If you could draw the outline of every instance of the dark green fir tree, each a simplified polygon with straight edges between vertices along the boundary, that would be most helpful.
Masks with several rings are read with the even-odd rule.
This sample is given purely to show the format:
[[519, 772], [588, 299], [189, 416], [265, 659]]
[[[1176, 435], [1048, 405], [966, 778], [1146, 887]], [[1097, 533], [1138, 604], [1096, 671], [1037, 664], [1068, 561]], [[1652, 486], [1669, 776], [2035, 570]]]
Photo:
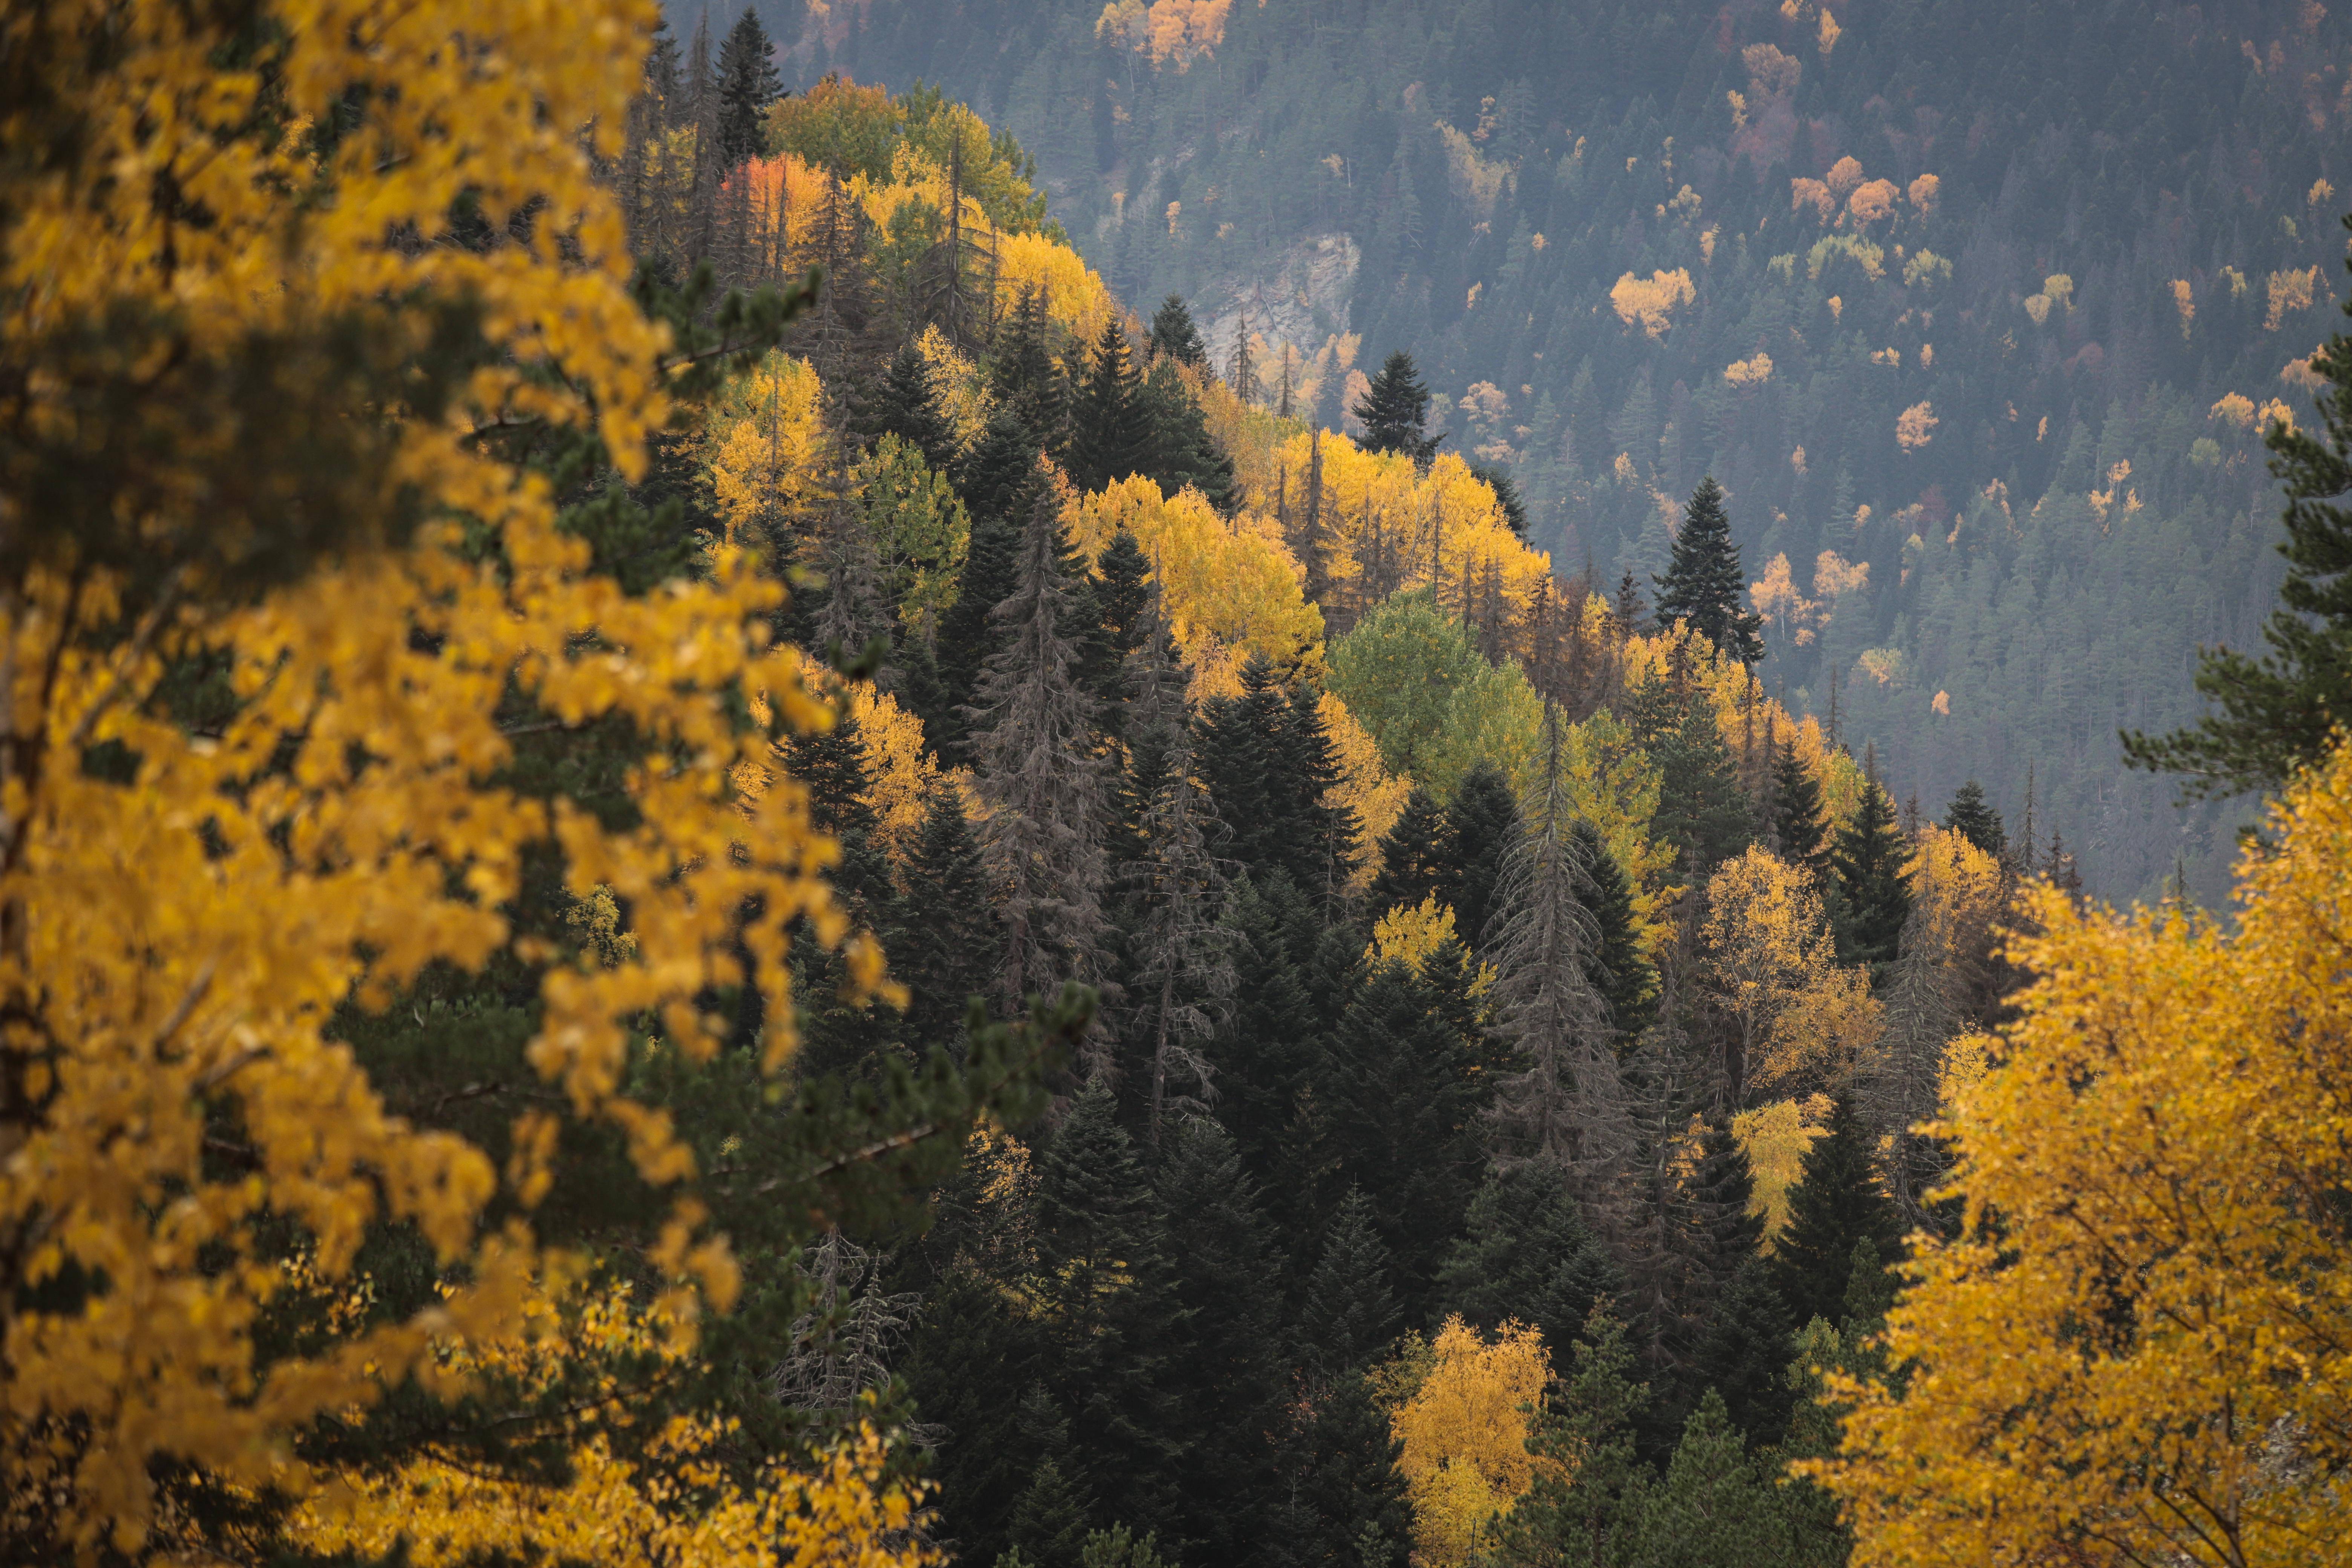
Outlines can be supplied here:
[[1823, 811], [1819, 781], [1796, 753], [1793, 744], [1784, 742], [1776, 744], [1771, 764], [1770, 820], [1767, 826], [1781, 858], [1811, 873], [1818, 885], [1825, 885], [1830, 875], [1828, 823]]
[[1580, 820], [1571, 828], [1584, 859], [1588, 879], [1584, 903], [1594, 922], [1596, 939], [1587, 958], [1587, 976], [1609, 1010], [1609, 1024], [1622, 1040], [1630, 1040], [1650, 1026], [1658, 987], [1655, 969], [1641, 944], [1630, 882], [1591, 823]]
[[1870, 964], [1874, 974], [1882, 973], [1897, 958], [1901, 933], [1910, 910], [1910, 893], [1903, 870], [1906, 854], [1891, 796], [1874, 778], [1867, 779], [1854, 821], [1839, 831], [1832, 858], [1833, 874], [1832, 922], [1840, 962]]
[[1800, 1327], [1819, 1316], [1833, 1323], [1843, 1318], [1857, 1243], [1869, 1242], [1879, 1258], [1891, 1260], [1898, 1257], [1901, 1231], [1898, 1211], [1884, 1189], [1875, 1160], [1874, 1139], [1848, 1094], [1836, 1096], [1829, 1125], [1803, 1155], [1799, 1182], [1788, 1190], [1789, 1221], [1776, 1240], [1772, 1258], [1774, 1284]]
[[1363, 445], [1368, 450], [1402, 453], [1423, 465], [1432, 460], [1444, 437], [1423, 434], [1432, 394], [1420, 378], [1412, 354], [1401, 350], [1391, 353], [1351, 413], [1366, 428]]
[[2000, 814], [1988, 804], [1982, 788], [1976, 780], [1970, 779], [1958, 787], [1948, 805], [1942, 825], [1968, 839], [1974, 846], [1998, 861], [2007, 849], [2006, 833]]
[[768, 106], [783, 95], [782, 80], [772, 58], [772, 45], [754, 8], [747, 7], [720, 46], [718, 60], [718, 138], [724, 167], [731, 169], [748, 160], [764, 155], [766, 149], [765, 118]]
[[1152, 360], [1167, 357], [1204, 371], [1209, 363], [1208, 349], [1182, 296], [1171, 293], [1165, 298], [1150, 320], [1146, 350]]
[[1095, 490], [1150, 468], [1154, 448], [1152, 418], [1123, 328], [1115, 320], [1107, 321], [1088, 360], [1072, 414], [1068, 464], [1071, 480], [1082, 490]]
[[1738, 549], [1732, 539], [1723, 489], [1711, 476], [1703, 479], [1687, 503], [1666, 574], [1659, 580], [1655, 614], [1661, 625], [1683, 625], [1706, 638], [1723, 657], [1751, 666], [1762, 660], [1761, 618], [1740, 605], [1746, 584]]

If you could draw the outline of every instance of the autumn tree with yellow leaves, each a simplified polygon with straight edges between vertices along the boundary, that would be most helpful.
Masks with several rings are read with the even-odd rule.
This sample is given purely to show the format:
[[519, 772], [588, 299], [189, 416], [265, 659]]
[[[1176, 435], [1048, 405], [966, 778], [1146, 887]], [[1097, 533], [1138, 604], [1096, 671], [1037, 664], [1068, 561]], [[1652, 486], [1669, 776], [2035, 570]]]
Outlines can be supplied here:
[[[572, 7], [52, 5], [7, 16], [5, 137], [0, 552], [0, 1457], [13, 1560], [267, 1553], [362, 1504], [427, 1447], [508, 1500], [441, 1519], [464, 1550], [553, 1545], [559, 1521], [516, 1459], [550, 1453], [677, 1478], [634, 1494], [667, 1516], [728, 1475], [751, 1515], [836, 1520], [820, 1552], [903, 1558], [912, 1491], [885, 1489], [871, 1445], [803, 1471], [775, 1422], [711, 1448], [730, 1417], [710, 1350], [758, 1261], [737, 1250], [870, 1208], [996, 1098], [1034, 1080], [1033, 1045], [983, 1041], [966, 1073], [894, 1080], [877, 1103], [792, 1098], [794, 947], [836, 948], [852, 984], [887, 996], [879, 948], [851, 929], [826, 880], [838, 852], [772, 760], [776, 736], [834, 721], [769, 629], [782, 590], [739, 546], [699, 547], [629, 499], [651, 438], [775, 339], [787, 304], [635, 288], [621, 212], [595, 167], [616, 153], [651, 9], [618, 1]], [[627, 1285], [651, 1315], [572, 1373], [518, 1387], [494, 1357]], [[743, 1561], [794, 1561], [789, 1536], [747, 1523]], [[564, 917], [590, 899], [627, 928], [592, 943]], [[591, 1439], [578, 1417], [642, 1401]]]

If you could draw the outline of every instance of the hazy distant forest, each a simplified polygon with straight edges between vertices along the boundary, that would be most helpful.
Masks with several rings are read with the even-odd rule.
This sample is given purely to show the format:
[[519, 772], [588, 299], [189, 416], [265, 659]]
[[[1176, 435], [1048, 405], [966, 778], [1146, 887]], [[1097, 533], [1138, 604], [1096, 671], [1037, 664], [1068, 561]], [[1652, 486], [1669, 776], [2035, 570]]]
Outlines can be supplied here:
[[410, 1568], [1637, 1568], [2352, 1563], [2352, 339], [2343, 335], [2352, 50], [2326, 8], [1726, 7], [1212, 0], [738, 6], [61, 0], [0, 21], [0, 1561]]
[[1222, 363], [1246, 312], [1262, 357], [1297, 356], [1302, 408], [1340, 429], [1353, 383], [1400, 347], [1415, 354], [1453, 451], [1504, 467], [1528, 500], [1531, 540], [1569, 569], [1662, 571], [1674, 507], [1707, 473], [1725, 484], [1750, 579], [1773, 583], [1767, 687], [1828, 722], [1856, 749], [1874, 740], [1898, 793], [1937, 801], [1972, 776], [2011, 819], [2063, 833], [2100, 895], [2155, 897], [2179, 861], [2208, 901], [2226, 889], [2236, 812], [2172, 814], [2168, 784], [2116, 767], [2117, 728], [2165, 729], [2191, 718], [2195, 647], [2249, 642], [2277, 586], [2275, 498], [2258, 440], [2263, 408], [2308, 406], [2307, 357], [2340, 298], [2341, 96], [2352, 59], [2341, 17], [2309, 5], [1837, 6], [1575, 5], [1503, 0], [1436, 6], [1355, 0], [1114, 9], [1077, 1], [762, 5], [797, 87], [832, 69], [899, 89], [932, 81], [1023, 139], [1078, 251], [1130, 302], [1185, 294]]

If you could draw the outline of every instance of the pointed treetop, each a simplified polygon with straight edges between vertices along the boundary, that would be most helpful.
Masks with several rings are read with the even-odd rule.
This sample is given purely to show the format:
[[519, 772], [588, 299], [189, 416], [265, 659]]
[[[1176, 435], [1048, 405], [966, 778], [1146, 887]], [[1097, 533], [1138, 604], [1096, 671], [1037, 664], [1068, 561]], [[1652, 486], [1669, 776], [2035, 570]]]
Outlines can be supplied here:
[[766, 153], [765, 114], [769, 105], [783, 96], [782, 81], [772, 58], [771, 42], [754, 9], [748, 5], [720, 47], [718, 62], [719, 133], [723, 166], [730, 168]]
[[1658, 583], [1657, 616], [1663, 625], [1685, 625], [1706, 639], [1725, 657], [1752, 667], [1765, 656], [1760, 637], [1761, 617], [1740, 605], [1745, 581], [1737, 546], [1733, 542], [1722, 487], [1710, 476], [1703, 479], [1688, 502], [1666, 574]]
[[1366, 427], [1364, 445], [1367, 450], [1401, 452], [1423, 465], [1433, 459], [1444, 437], [1424, 435], [1423, 430], [1432, 395], [1419, 377], [1412, 355], [1401, 350], [1391, 353], [1351, 412]]
[[1150, 358], [1169, 357], [1203, 370], [1208, 364], [1208, 349], [1182, 296], [1171, 292], [1152, 316], [1146, 345]]

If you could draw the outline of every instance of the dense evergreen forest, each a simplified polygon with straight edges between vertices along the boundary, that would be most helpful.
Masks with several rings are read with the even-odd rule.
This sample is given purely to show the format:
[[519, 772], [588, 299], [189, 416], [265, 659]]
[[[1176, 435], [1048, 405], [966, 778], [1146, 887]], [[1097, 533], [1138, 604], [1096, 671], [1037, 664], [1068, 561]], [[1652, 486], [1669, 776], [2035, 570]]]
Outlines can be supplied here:
[[2293, 0], [2193, 5], [1649, 5], [1315, 0], [1265, 4], [864, 0], [810, 9], [763, 5], [796, 87], [833, 70], [899, 88], [933, 81], [1022, 138], [1078, 248], [1126, 300], [1185, 294], [1221, 366], [1245, 326], [1262, 368], [1296, 361], [1291, 394], [1332, 428], [1389, 352], [1414, 353], [1453, 451], [1507, 471], [1528, 500], [1532, 539], [1570, 569], [1663, 571], [1676, 504], [1708, 473], [1722, 482], [1767, 627], [1767, 687], [1861, 748], [1874, 742], [1897, 794], [1938, 801], [1972, 776], [2011, 819], [2065, 835], [2100, 894], [2155, 898], [2178, 868], [2206, 901], [2221, 896], [2241, 810], [2171, 811], [2172, 785], [2116, 766], [2118, 728], [2167, 729], [2191, 717], [2195, 647], [2249, 643], [2276, 586], [2276, 504], [2258, 438], [2266, 405], [2309, 409], [2311, 352], [2341, 290], [2333, 192], [2346, 187], [2347, 34], [2330, 9]]

